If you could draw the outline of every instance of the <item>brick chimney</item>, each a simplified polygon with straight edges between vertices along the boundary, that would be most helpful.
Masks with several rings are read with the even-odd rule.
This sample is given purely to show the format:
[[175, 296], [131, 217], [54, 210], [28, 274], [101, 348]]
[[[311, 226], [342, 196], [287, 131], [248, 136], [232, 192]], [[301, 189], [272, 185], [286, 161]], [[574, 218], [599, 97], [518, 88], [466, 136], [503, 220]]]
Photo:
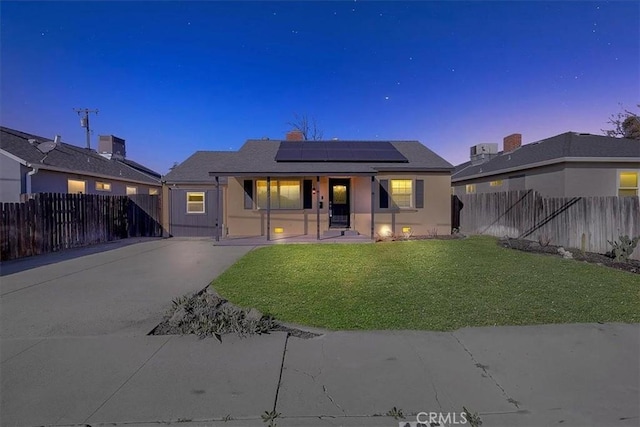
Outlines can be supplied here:
[[286, 140], [289, 141], [302, 141], [304, 140], [304, 136], [302, 131], [298, 130], [291, 130], [293, 131], [289, 131], [286, 135]]
[[506, 152], [510, 152], [516, 149], [522, 145], [522, 135], [517, 133], [504, 137], [503, 142], [503, 150], [506, 154]]

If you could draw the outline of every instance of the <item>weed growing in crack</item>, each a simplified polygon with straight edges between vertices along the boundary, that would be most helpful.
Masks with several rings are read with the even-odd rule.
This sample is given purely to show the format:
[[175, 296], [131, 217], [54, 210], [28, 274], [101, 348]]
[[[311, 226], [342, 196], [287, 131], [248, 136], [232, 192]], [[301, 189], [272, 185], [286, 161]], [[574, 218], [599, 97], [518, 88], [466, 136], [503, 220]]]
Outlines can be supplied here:
[[463, 410], [470, 427], [478, 427], [482, 425], [482, 421], [480, 417], [477, 412], [473, 413], [470, 412], [467, 408], [463, 406]]
[[393, 408], [388, 411], [387, 410], [386, 416], [392, 417], [397, 420], [401, 419], [405, 419], [405, 416], [402, 409], [399, 409], [394, 406]]
[[225, 422], [230, 421], [234, 419], [231, 415], [232, 414], [227, 414], [226, 416], [222, 418], [222, 422], [223, 421]]
[[277, 425], [275, 422], [276, 419], [282, 415], [278, 411], [277, 413], [275, 409], [271, 411], [265, 411], [261, 416], [263, 422], [268, 423], [267, 426], [270, 427], [277, 427]]

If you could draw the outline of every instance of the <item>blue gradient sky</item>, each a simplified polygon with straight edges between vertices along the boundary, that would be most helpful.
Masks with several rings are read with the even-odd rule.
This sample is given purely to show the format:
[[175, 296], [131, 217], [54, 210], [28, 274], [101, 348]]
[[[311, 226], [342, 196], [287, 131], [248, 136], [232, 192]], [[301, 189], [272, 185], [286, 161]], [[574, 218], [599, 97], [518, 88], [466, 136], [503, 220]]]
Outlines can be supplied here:
[[113, 134], [127, 140], [127, 156], [165, 174], [174, 161], [181, 162], [197, 150], [236, 150], [247, 138], [283, 138], [294, 113], [315, 116], [326, 138], [355, 139], [418, 139], [455, 165], [468, 159], [468, 146], [485, 142], [502, 142], [503, 136], [520, 131], [526, 143], [567, 131], [600, 133], [610, 115], [620, 111], [619, 102], [631, 110], [640, 100], [640, 3], [636, 2], [312, 2], [5, 2], [0, 3], [1, 28], [1, 125], [52, 138], [59, 133], [65, 142], [84, 146], [85, 137], [74, 108], [98, 108], [100, 115], [91, 117], [94, 149], [99, 134]]

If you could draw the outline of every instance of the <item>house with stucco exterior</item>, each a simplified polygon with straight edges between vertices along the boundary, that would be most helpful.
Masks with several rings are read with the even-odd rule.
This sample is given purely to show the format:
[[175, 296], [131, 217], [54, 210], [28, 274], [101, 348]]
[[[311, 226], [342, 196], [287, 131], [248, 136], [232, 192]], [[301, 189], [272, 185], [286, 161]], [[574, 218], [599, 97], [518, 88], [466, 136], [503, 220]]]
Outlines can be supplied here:
[[628, 139], [572, 132], [567, 132], [546, 139], [522, 145], [522, 135], [512, 134], [503, 139], [503, 151], [498, 151], [498, 143], [479, 144], [471, 147], [470, 160], [455, 167], [452, 177], [452, 190], [455, 195], [523, 190], [534, 190], [547, 197], [577, 197], [600, 196], [639, 197], [640, 159], [640, 141]]
[[417, 235], [451, 233], [450, 193], [452, 165], [418, 141], [303, 141], [301, 133], [294, 131], [287, 134], [286, 140], [249, 140], [236, 152], [199, 151], [194, 154], [166, 175], [164, 184], [165, 226], [171, 235], [199, 235], [220, 238], [263, 236], [269, 239], [279, 236], [310, 235], [319, 238], [330, 233], [354, 233], [372, 237], [406, 233]]

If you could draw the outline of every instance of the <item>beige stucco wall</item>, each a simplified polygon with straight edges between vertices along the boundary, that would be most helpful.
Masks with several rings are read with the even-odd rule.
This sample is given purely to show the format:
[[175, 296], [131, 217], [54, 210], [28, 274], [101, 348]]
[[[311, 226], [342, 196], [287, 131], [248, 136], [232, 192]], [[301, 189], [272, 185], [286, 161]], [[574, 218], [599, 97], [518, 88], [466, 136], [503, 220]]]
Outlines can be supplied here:
[[[247, 178], [229, 178], [227, 196], [225, 205], [226, 215], [226, 222], [228, 235], [233, 237], [266, 235], [267, 221], [266, 210], [259, 209], [254, 205], [254, 209], [244, 209], [244, 190], [243, 183], [244, 179], [255, 179], [247, 176]], [[316, 200], [314, 195], [312, 209], [288, 210], [272, 210], [270, 216], [272, 234], [275, 228], [283, 228], [283, 234], [293, 235], [316, 234]], [[323, 199], [323, 207], [321, 211], [321, 232], [328, 229], [327, 189], [328, 181], [326, 177], [322, 177], [320, 184], [320, 194]], [[302, 177], [302, 179], [312, 179], [315, 187], [316, 183], [316, 177]]]
[[[376, 208], [374, 217], [375, 233], [381, 235], [394, 232], [401, 235], [403, 227], [411, 227], [411, 232], [415, 235], [422, 235], [434, 232], [441, 234], [449, 234], [451, 229], [450, 220], [450, 175], [446, 173], [432, 173], [428, 174], [384, 174], [376, 178], [374, 199]], [[230, 178], [225, 206], [225, 222], [230, 237], [266, 235], [267, 220], [265, 210], [253, 209], [244, 209], [244, 195], [243, 178]], [[378, 179], [395, 179], [424, 179], [424, 209], [378, 209]], [[351, 177], [350, 196], [351, 229], [365, 235], [371, 235], [371, 177]], [[317, 228], [316, 196], [314, 195], [312, 209], [289, 210], [285, 211], [272, 210], [270, 217], [272, 235], [276, 228], [283, 228], [283, 235], [315, 235]], [[321, 234], [329, 230], [328, 205], [328, 177], [321, 177], [319, 187], [323, 205], [320, 211], [320, 230]], [[316, 189], [316, 177], [297, 177], [312, 180]], [[334, 176], [333, 178], [350, 178], [343, 176]]]

